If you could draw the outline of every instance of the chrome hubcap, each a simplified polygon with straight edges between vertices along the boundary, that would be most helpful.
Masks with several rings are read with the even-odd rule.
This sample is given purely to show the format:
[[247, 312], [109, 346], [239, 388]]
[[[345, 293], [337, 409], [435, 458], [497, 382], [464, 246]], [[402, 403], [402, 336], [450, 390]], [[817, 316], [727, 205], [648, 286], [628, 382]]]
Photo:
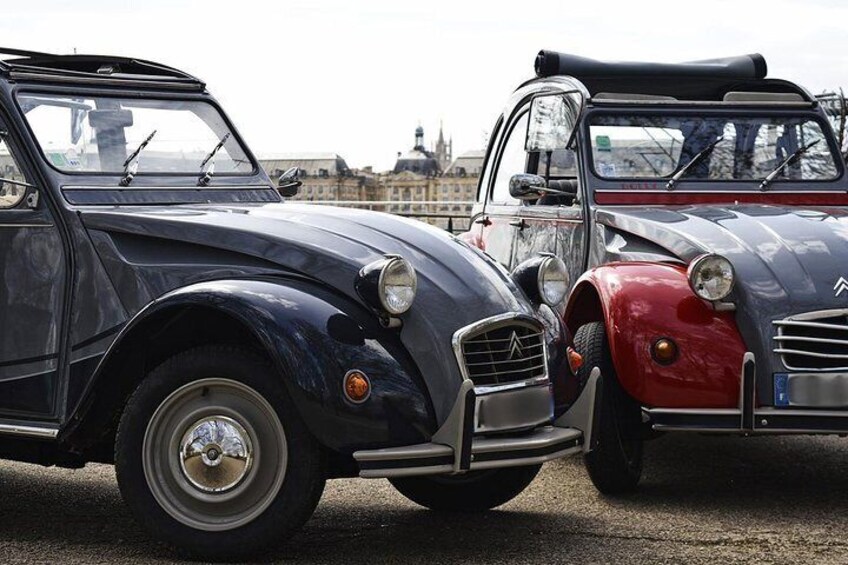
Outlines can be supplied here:
[[222, 415], [215, 415], [198, 420], [184, 435], [180, 452], [180, 466], [185, 477], [193, 486], [204, 492], [213, 493], [223, 493], [238, 486], [247, 474], [253, 462], [253, 448], [249, 435], [243, 426], [233, 419]]
[[156, 502], [177, 521], [194, 529], [208, 531], [227, 531], [243, 526], [260, 516], [276, 498], [284, 482], [288, 465], [288, 447], [284, 428], [275, 410], [259, 392], [239, 381], [216, 377], [196, 380], [181, 387], [164, 399], [148, 422], [142, 449], [142, 463], [147, 484]]

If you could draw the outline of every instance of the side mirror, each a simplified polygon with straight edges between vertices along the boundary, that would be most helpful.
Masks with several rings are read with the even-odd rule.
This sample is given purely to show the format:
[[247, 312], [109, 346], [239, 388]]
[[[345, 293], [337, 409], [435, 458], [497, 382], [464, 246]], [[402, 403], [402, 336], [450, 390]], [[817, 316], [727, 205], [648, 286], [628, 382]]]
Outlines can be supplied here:
[[297, 195], [303, 183], [299, 179], [299, 167], [292, 167], [287, 170], [279, 177], [277, 189], [281, 196], [286, 197], [293, 197]]
[[525, 147], [526, 152], [550, 152], [568, 149], [571, 144], [579, 117], [583, 107], [583, 95], [577, 91], [568, 93], [544, 94], [536, 96], [531, 103]]
[[538, 175], [525, 173], [521, 173], [511, 176], [509, 184], [509, 191], [511, 196], [519, 200], [534, 200], [540, 198], [544, 193], [548, 192], [547, 188], [547, 184], [544, 178]]

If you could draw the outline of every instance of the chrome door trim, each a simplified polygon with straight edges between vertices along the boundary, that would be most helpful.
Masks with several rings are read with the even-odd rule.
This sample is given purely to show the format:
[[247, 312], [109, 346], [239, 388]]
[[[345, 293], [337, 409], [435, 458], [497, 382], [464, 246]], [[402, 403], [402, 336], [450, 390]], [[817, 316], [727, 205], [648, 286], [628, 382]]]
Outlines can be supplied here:
[[47, 427], [13, 424], [0, 424], [0, 434], [43, 439], [55, 439], [58, 435], [58, 428], [52, 427]]

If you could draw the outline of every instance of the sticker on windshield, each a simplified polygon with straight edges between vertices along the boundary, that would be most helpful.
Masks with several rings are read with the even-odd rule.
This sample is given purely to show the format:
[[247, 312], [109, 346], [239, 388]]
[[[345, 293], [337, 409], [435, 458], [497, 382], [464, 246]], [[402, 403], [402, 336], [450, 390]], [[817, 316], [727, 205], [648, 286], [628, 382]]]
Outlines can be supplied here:
[[68, 168], [76, 170], [82, 168], [82, 163], [77, 152], [74, 148], [70, 148], [64, 155], [65, 166], [69, 167]]
[[598, 135], [595, 139], [596, 147], [598, 151], [605, 152], [611, 152], [611, 138], [607, 135]]
[[616, 168], [615, 164], [611, 163], [599, 163], [598, 166], [600, 176], [605, 177], [616, 177]]
[[50, 161], [54, 166], [58, 167], [62, 167], [66, 165], [66, 160], [64, 154], [59, 152], [51, 152], [47, 154]]

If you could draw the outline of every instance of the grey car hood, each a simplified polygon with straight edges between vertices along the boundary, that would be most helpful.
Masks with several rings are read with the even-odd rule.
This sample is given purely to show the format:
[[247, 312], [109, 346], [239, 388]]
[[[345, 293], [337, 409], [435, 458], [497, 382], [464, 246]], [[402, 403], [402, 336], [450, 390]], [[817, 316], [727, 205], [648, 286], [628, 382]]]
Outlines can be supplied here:
[[687, 262], [700, 254], [710, 252], [721, 254], [730, 260], [736, 270], [739, 296], [747, 303], [755, 303], [776, 315], [835, 307], [848, 307], [848, 292], [835, 296], [834, 286], [841, 276], [848, 278], [848, 210], [834, 207], [808, 208], [761, 205], [737, 205], [733, 206], [695, 206], [675, 208], [632, 208], [598, 209], [597, 214], [598, 222], [615, 230], [647, 240], [667, 251], [670, 257]]
[[455, 331], [481, 319], [509, 312], [533, 315], [533, 307], [523, 296], [503, 269], [484, 255], [441, 230], [417, 221], [386, 214], [349, 209], [286, 203], [282, 204], [227, 206], [214, 205], [189, 207], [88, 209], [80, 213], [88, 230], [127, 233], [195, 244], [262, 259], [266, 262], [318, 280], [361, 302], [354, 288], [356, 276], [362, 267], [390, 253], [401, 255], [412, 264], [418, 274], [418, 293], [412, 309], [403, 316], [402, 340], [412, 354], [428, 385], [439, 420], [446, 415], [455, 399], [461, 380], [451, 341]]

